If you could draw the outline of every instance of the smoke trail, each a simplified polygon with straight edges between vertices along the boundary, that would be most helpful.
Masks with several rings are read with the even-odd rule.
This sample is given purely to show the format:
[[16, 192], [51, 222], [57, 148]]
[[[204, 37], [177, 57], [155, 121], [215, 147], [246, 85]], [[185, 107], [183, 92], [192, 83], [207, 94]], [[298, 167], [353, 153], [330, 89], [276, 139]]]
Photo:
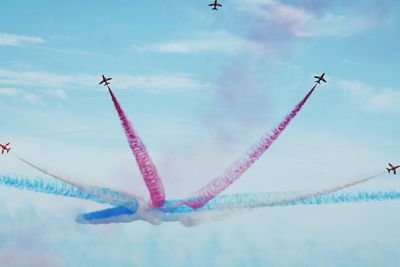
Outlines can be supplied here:
[[361, 184], [380, 176], [383, 172], [363, 178], [347, 182], [330, 188], [315, 191], [298, 192], [294, 191], [275, 193], [253, 193], [230, 195], [225, 195], [219, 196], [213, 199], [205, 205], [197, 209], [193, 209], [187, 206], [178, 206], [178, 204], [188, 201], [187, 199], [171, 200], [166, 201], [163, 207], [157, 208], [166, 213], [190, 213], [195, 211], [228, 210], [250, 208], [253, 206], [258, 207], [262, 201], [282, 201], [286, 200], [288, 201], [311, 198], [332, 193]]
[[240, 197], [233, 202], [231, 198], [227, 201], [222, 198], [215, 202], [211, 203], [210, 208], [215, 209], [223, 208], [224, 209], [232, 209], [255, 208], [260, 206], [269, 205], [274, 205], [274, 203], [280, 203], [293, 202], [300, 201], [308, 199], [315, 198], [325, 195], [331, 194], [347, 188], [355, 186], [359, 184], [364, 183], [377, 177], [381, 175], [383, 172], [364, 178], [348, 182], [331, 188], [310, 192], [289, 192], [285, 194], [274, 195], [269, 195], [273, 198], [264, 198], [262, 194], [260, 196], [259, 194], [243, 195], [244, 199]]
[[128, 141], [130, 147], [135, 157], [141, 173], [147, 187], [149, 191], [153, 206], [162, 206], [165, 200], [165, 195], [163, 186], [161, 180], [153, 163], [147, 151], [145, 146], [136, 132], [133, 128], [130, 121], [129, 121], [115, 96], [109, 86], [108, 88], [109, 92], [120, 119]]
[[138, 201], [133, 199], [127, 200], [124, 195], [105, 188], [95, 188], [103, 194], [107, 194], [110, 198], [105, 198], [99, 193], [94, 194], [81, 188], [70, 185], [59, 181], [57, 182], [44, 182], [41, 178], [37, 178], [33, 180], [25, 178], [19, 178], [8, 176], [0, 175], [0, 184], [10, 187], [16, 188], [22, 190], [27, 190], [37, 192], [50, 194], [95, 201], [96, 202], [116, 206], [120, 205], [126, 207], [132, 211], [136, 211], [138, 207]]
[[130, 194], [120, 192], [116, 192], [109, 189], [93, 186], [89, 186], [73, 182], [70, 180], [50, 172], [23, 158], [14, 152], [13, 154], [20, 160], [26, 164], [41, 172], [58, 180], [73, 187], [86, 192], [91, 195], [96, 195], [98, 199], [102, 198], [104, 202], [114, 206], [121, 205], [121, 203], [137, 202], [137, 197], [129, 195]]
[[[340, 197], [336, 197], [333, 193], [368, 181], [377, 177], [383, 173], [381, 173], [361, 179], [349, 182], [332, 188], [310, 192], [298, 192], [276, 193], [241, 194], [230, 196], [223, 196], [216, 198], [207, 205], [198, 211], [212, 211], [213, 213], [211, 217], [212, 220], [220, 220], [245, 211], [263, 207], [283, 206], [304, 204], [309, 202], [317, 204], [319, 202], [324, 205], [327, 200], [323, 197], [330, 196], [329, 201], [337, 201], [341, 200], [344, 201], [346, 193], [339, 194]], [[201, 221], [207, 220], [206, 215], [203, 219], [201, 216], [197, 219]], [[179, 211], [177, 210], [174, 212], [188, 212], [188, 210], [183, 210]]]
[[[197, 210], [185, 218], [186, 219], [185, 226], [191, 227], [206, 223], [223, 220], [231, 216], [243, 213], [255, 209], [269, 207], [281, 207], [294, 206], [338, 204], [343, 203], [350, 203], [373, 202], [381, 201], [400, 200], [400, 191], [391, 190], [393, 191], [363, 192], [351, 192], [333, 193], [326, 195], [322, 195], [306, 199], [301, 199], [289, 201], [288, 200], [280, 201], [274, 200], [275, 197], [280, 198], [279, 194], [275, 193], [244, 194], [252, 200], [246, 208], [246, 203], [242, 203], [241, 208], [233, 210], [228, 209], [226, 210], [222, 207], [213, 207], [216, 208], [201, 212]], [[230, 201], [235, 202], [239, 198], [246, 197], [241, 195], [233, 195], [229, 196], [223, 196], [225, 201]], [[263, 199], [259, 202], [252, 202], [256, 198]]]
[[237, 160], [221, 175], [216, 178], [207, 185], [194, 194], [190, 199], [178, 204], [181, 205], [186, 205], [194, 209], [202, 207], [209, 201], [226, 189], [231, 184], [235, 181], [258, 160], [261, 156], [274, 142], [296, 116], [316, 88], [317, 84], [315, 84], [307, 94], [295, 107], [283, 120], [280, 124], [273, 129], [271, 133], [267, 133], [256, 143], [241, 157]]

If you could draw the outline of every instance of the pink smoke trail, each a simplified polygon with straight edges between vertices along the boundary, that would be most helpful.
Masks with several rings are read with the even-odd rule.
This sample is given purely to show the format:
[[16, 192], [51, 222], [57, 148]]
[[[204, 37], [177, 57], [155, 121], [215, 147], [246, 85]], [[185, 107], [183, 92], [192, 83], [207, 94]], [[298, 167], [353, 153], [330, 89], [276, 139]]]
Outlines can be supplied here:
[[119, 117], [130, 147], [135, 157], [141, 173], [147, 187], [149, 191], [153, 206], [163, 206], [165, 199], [165, 194], [162, 182], [158, 174], [154, 164], [151, 159], [147, 151], [145, 146], [136, 132], [133, 128], [130, 122], [126, 116], [117, 99], [109, 86], [108, 85], [108, 89], [115, 107], [118, 113]]
[[273, 129], [271, 133], [267, 133], [256, 143], [249, 149], [249, 151], [242, 156], [231, 165], [228, 168], [224, 173], [216, 178], [207, 185], [194, 194], [190, 199], [178, 204], [179, 205], [186, 205], [194, 209], [200, 208], [231, 185], [235, 181], [258, 160], [261, 156], [278, 138], [302, 108], [314, 91], [317, 85], [316, 83], [307, 94], [295, 107], [283, 120], [280, 124]]

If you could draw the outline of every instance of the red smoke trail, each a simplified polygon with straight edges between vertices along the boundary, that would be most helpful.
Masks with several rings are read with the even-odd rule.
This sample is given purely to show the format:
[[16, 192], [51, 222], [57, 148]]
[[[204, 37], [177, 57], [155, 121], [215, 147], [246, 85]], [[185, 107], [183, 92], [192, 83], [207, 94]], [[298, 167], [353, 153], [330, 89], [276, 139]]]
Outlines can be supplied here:
[[250, 150], [237, 160], [221, 175], [216, 178], [211, 182], [197, 192], [188, 200], [178, 204], [179, 205], [186, 205], [194, 209], [202, 207], [209, 201], [219, 194], [235, 181], [258, 160], [261, 156], [274, 142], [286, 128], [289, 124], [296, 116], [316, 88], [317, 84], [315, 84], [307, 94], [295, 107], [283, 120], [279, 125], [272, 130], [272, 133], [267, 133], [256, 143], [249, 149]]
[[165, 195], [163, 186], [154, 164], [151, 159], [147, 151], [145, 146], [136, 132], [133, 128], [130, 121], [129, 121], [115, 96], [109, 86], [108, 89], [115, 107], [118, 113], [121, 123], [126, 135], [130, 147], [135, 157], [141, 173], [147, 187], [149, 191], [153, 206], [162, 206], [165, 200]]

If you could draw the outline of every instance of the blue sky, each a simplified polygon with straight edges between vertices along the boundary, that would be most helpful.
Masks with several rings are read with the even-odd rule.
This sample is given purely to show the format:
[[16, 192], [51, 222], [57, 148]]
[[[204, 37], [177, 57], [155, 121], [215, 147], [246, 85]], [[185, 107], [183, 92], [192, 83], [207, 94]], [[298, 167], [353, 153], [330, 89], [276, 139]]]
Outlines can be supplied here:
[[[0, 143], [11, 141], [15, 152], [77, 181], [126, 190], [145, 197], [147, 193], [125, 139], [107, 92], [98, 84], [101, 73], [113, 77], [112, 86], [124, 109], [145, 143], [159, 170], [169, 198], [186, 196], [219, 174], [268, 129], [274, 126], [305, 94], [313, 84], [312, 75], [326, 72], [328, 83], [318, 88], [294, 122], [258, 163], [226, 192], [230, 193], [317, 189], [379, 171], [390, 161], [399, 161], [398, 121], [400, 90], [398, 84], [400, 5], [395, 1], [332, 1], [325, 3], [312, 1], [240, 0], [222, 0], [223, 9], [211, 13], [205, 1], [146, 1], [142, 2], [101, 0], [57, 2], [16, 0], [2, 5], [0, 29]], [[220, 222], [190, 229], [171, 223], [155, 226], [139, 223], [90, 227], [74, 222], [75, 214], [101, 207], [96, 204], [21, 191], [2, 187], [0, 203], [0, 261], [12, 266], [279, 266], [397, 266], [400, 241], [397, 234], [400, 221], [398, 202], [265, 209]], [[40, 175], [9, 155], [0, 159], [0, 172], [31, 176]], [[399, 189], [398, 180], [386, 175], [359, 188], [368, 190]]]

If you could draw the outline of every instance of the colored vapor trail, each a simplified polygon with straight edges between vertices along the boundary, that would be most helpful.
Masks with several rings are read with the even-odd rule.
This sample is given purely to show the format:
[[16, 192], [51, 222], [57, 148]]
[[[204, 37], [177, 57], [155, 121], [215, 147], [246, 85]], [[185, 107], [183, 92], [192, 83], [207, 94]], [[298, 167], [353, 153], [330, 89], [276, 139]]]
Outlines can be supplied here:
[[[226, 195], [215, 198], [202, 207], [195, 211], [206, 211], [222, 209], [224, 210], [247, 209], [258, 207], [264, 203], [269, 203], [269, 201], [275, 202], [290, 201], [314, 198], [323, 195], [331, 194], [341, 190], [349, 188], [366, 182], [380, 176], [383, 172], [366, 177], [354, 180], [328, 188], [315, 191], [301, 192], [295, 192], [291, 191], [283, 193], [254, 193], [231, 195]], [[177, 213], [181, 212], [185, 213], [193, 211], [192, 208], [184, 206], [176, 207], [176, 203], [180, 203], [188, 200], [173, 200], [169, 201], [166, 201], [163, 210], [168, 212]]]
[[[191, 215], [191, 227], [210, 222], [223, 220], [234, 215], [239, 214], [256, 209], [270, 207], [281, 207], [307, 205], [321, 205], [347, 203], [371, 202], [400, 200], [400, 191], [387, 191], [367, 192], [358, 191], [354, 192], [348, 192], [334, 193], [307, 198], [282, 199], [281, 193], [254, 193], [234, 195], [227, 195], [218, 197], [214, 199], [218, 204], [207, 207], [211, 202]], [[202, 212], [199, 211], [206, 207], [208, 209]], [[236, 208], [232, 209], [230, 208], [237, 206]], [[287, 193], [283, 193], [283, 195], [287, 195]]]
[[74, 188], [78, 189], [91, 195], [95, 196], [99, 199], [103, 199], [102, 203], [106, 203], [112, 205], [123, 205], [126, 203], [137, 202], [137, 198], [126, 193], [118, 192], [113, 191], [109, 189], [93, 186], [89, 186], [73, 182], [70, 180], [50, 172], [47, 170], [23, 158], [14, 152], [13, 154], [20, 160], [26, 164], [39, 171], [60, 181], [64, 184], [67, 184]]
[[[129, 198], [129, 202], [125, 195], [111, 190], [106, 188], [102, 188], [94, 187], [97, 193], [93, 193], [84, 189], [77, 187], [71, 185], [60, 181], [54, 182], [50, 182], [44, 181], [39, 178], [34, 179], [22, 178], [18, 178], [4, 175], [0, 175], [0, 184], [10, 187], [16, 188], [22, 190], [27, 190], [37, 192], [57, 195], [62, 196], [82, 199], [87, 200], [91, 200], [102, 204], [117, 205], [122, 205], [132, 210], [136, 211], [139, 205], [137, 200]], [[105, 195], [109, 196], [106, 198], [103, 196]]]
[[228, 168], [224, 173], [216, 178], [207, 185], [194, 194], [193, 196], [178, 205], [186, 205], [194, 209], [200, 208], [231, 185], [235, 181], [257, 161], [261, 156], [278, 138], [302, 108], [314, 91], [317, 85], [316, 83], [307, 94], [295, 107], [272, 131], [272, 133], [267, 133], [242, 156], [231, 165]]
[[[331, 188], [309, 192], [298, 192], [276, 193], [241, 194], [232, 196], [223, 196], [216, 198], [207, 205], [207, 209], [202, 210], [216, 211], [217, 213], [212, 216], [221, 219], [243, 211], [263, 207], [284, 206], [302, 204], [310, 200], [314, 200], [315, 204], [320, 200], [329, 195], [335, 197], [334, 193], [344, 189], [349, 188], [368, 181], [380, 176], [383, 172], [360, 179], [348, 182]], [[341, 197], [337, 199], [343, 199]]]
[[165, 194], [162, 182], [157, 172], [156, 168], [149, 155], [147, 151], [145, 146], [136, 132], [133, 128], [130, 122], [126, 116], [117, 99], [109, 86], [108, 87], [109, 92], [115, 107], [118, 113], [121, 123], [126, 135], [130, 147], [135, 157], [141, 173], [147, 187], [149, 191], [153, 206], [162, 206], [165, 200]]

